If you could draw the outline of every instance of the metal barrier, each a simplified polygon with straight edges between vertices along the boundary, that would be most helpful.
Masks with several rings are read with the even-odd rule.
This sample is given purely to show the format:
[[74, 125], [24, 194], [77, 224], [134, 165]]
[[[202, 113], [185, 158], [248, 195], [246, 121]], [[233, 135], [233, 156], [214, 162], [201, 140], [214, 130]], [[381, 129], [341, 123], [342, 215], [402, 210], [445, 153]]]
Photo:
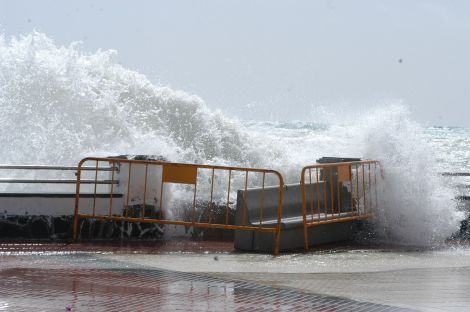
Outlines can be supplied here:
[[[172, 163], [152, 160], [132, 160], [112, 158], [103, 158], [89, 157], [80, 161], [77, 172], [77, 177], [73, 232], [73, 239], [77, 240], [79, 220], [87, 218], [103, 220], [178, 225], [196, 228], [212, 228], [232, 230], [267, 232], [275, 233], [275, 245], [274, 254], [279, 254], [279, 249], [282, 211], [283, 177], [279, 172], [272, 170], [223, 166]], [[93, 201], [92, 207], [81, 207], [80, 197], [81, 185], [80, 179], [83, 168], [91, 163], [96, 168], [103, 165], [120, 167], [118, 186], [113, 183], [116, 179], [115, 172], [111, 172], [111, 180], [110, 195], [117, 191], [121, 192], [124, 196], [122, 204], [118, 206], [113, 203], [113, 196], [109, 196], [109, 204], [106, 211], [97, 211]], [[244, 203], [237, 213], [242, 213], [241, 224], [234, 224], [233, 212], [236, 208], [235, 199], [238, 190], [244, 190], [245, 195], [248, 188], [258, 187], [262, 189], [272, 186], [278, 187], [277, 224], [263, 224], [264, 197], [262, 196], [260, 202], [252, 203], [254, 207], [258, 207], [259, 222], [255, 225], [249, 224], [246, 217], [249, 205], [253, 209], [250, 203], [245, 198]]]
[[308, 228], [322, 224], [360, 220], [369, 218], [378, 204], [377, 193], [377, 168], [379, 163], [376, 161], [354, 161], [350, 162], [319, 164], [303, 167], [301, 174], [301, 185], [302, 207], [304, 230], [304, 244], [305, 250], [308, 250]]

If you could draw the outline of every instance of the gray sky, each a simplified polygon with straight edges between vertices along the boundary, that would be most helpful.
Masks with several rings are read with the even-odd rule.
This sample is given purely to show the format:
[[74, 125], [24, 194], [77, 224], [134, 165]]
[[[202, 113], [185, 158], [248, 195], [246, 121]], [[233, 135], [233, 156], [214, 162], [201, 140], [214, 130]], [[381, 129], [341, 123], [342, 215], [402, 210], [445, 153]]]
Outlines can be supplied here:
[[219, 108], [228, 115], [250, 119], [273, 120], [313, 120], [319, 106], [334, 111], [338, 105], [348, 110], [401, 101], [410, 107], [415, 119], [427, 125], [470, 126], [470, 1], [346, 1], [298, 1], [254, 0], [238, 1], [226, 0], [188, 1], [178, 0], [156, 1], [36, 1], [0, 0], [0, 31], [8, 36], [28, 33], [33, 29], [46, 33], [59, 44], [68, 45], [71, 41], [83, 40], [83, 50], [93, 52], [99, 48], [117, 50], [119, 63], [146, 75], [151, 81], [199, 95], [212, 108]]

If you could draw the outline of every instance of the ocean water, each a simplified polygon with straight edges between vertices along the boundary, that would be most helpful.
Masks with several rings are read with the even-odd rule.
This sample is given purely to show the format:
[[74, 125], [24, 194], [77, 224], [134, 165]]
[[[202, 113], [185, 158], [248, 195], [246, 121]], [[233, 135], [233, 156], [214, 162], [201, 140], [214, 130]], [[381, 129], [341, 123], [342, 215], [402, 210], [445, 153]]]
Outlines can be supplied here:
[[440, 172], [470, 172], [470, 128], [424, 127], [413, 120], [407, 107], [400, 103], [391, 103], [361, 111], [339, 112], [323, 108], [314, 120], [272, 122], [257, 120], [241, 120], [208, 107], [201, 97], [154, 84], [143, 75], [122, 66], [114, 60], [115, 51], [85, 52], [79, 44], [73, 43], [68, 46], [59, 46], [45, 34], [36, 32], [16, 38], [6, 38], [0, 35], [0, 145], [0, 162], [8, 164], [43, 164], [74, 165], [84, 156], [105, 156], [123, 154], [139, 154], [162, 155], [170, 161], [269, 168], [279, 170], [288, 184], [298, 182], [301, 168], [322, 156], [357, 157], [380, 160], [384, 177], [380, 190], [381, 203], [375, 227], [379, 240], [408, 245], [429, 245], [443, 241], [457, 231], [465, 216], [455, 199], [455, 195], [464, 195], [466, 178], [445, 178]]

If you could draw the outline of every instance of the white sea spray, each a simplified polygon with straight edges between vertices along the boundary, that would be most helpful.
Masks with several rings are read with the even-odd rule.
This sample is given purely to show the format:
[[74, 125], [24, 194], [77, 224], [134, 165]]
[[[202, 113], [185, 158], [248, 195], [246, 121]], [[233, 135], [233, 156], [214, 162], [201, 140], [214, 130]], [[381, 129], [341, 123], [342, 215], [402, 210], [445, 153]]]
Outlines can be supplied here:
[[380, 196], [381, 200], [375, 226], [382, 239], [396, 243], [416, 245], [429, 245], [448, 238], [459, 229], [460, 222], [464, 217], [463, 213], [457, 212], [453, 190], [447, 186], [439, 172], [440, 168], [433, 150], [430, 145], [423, 140], [423, 128], [411, 120], [408, 110], [404, 106], [398, 105], [392, 105], [385, 108], [377, 109], [369, 114], [363, 122], [364, 141], [362, 145], [364, 149], [363, 155], [369, 158], [379, 160], [383, 171], [380, 187]]
[[15, 164], [50, 164], [73, 165], [86, 155], [142, 154], [161, 155], [171, 161], [222, 164], [279, 169], [288, 183], [299, 182], [301, 166], [313, 163], [322, 156], [360, 157], [379, 160], [383, 169], [378, 216], [375, 226], [382, 240], [404, 244], [428, 245], [446, 238], [456, 231], [463, 215], [455, 210], [454, 194], [442, 181], [433, 151], [423, 136], [423, 128], [412, 121], [404, 105], [384, 105], [380, 108], [362, 111], [326, 113], [309, 122], [269, 122], [241, 121], [210, 110], [200, 97], [153, 84], [145, 76], [119, 65], [114, 59], [116, 51], [84, 52], [76, 42], [68, 46], [58, 46], [44, 34], [35, 32], [11, 40], [0, 36], [0, 128], [0, 162]]

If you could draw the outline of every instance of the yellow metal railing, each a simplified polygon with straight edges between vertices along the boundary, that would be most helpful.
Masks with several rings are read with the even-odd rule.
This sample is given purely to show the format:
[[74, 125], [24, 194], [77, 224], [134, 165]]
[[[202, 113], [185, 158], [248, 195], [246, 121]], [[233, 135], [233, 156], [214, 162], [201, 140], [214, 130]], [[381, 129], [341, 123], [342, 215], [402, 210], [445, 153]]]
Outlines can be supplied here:
[[[279, 254], [282, 211], [282, 199], [284, 182], [281, 174], [275, 170], [205, 165], [173, 163], [148, 160], [132, 160], [113, 158], [102, 158], [91, 157], [81, 160], [78, 166], [74, 215], [73, 238], [77, 240], [79, 229], [79, 219], [96, 219], [114, 221], [136, 222], [181, 225], [196, 228], [214, 228], [232, 230], [267, 232], [275, 233], [275, 245], [274, 254]], [[112, 170], [109, 178], [111, 182], [108, 187], [109, 201], [105, 208], [96, 206], [96, 199], [84, 204], [80, 200], [82, 171], [91, 166], [97, 168], [93, 178], [98, 181], [98, 168], [105, 166], [113, 168], [119, 168], [119, 173]], [[232, 216], [236, 206], [234, 202], [237, 190], [244, 190], [243, 194], [247, 193], [247, 189], [256, 187], [263, 189], [268, 186], [279, 188], [277, 200], [277, 224], [263, 224], [264, 197], [257, 203], [248, 203], [247, 198], [243, 198], [243, 207], [237, 213], [243, 214], [238, 225]], [[248, 209], [256, 211], [254, 215], [259, 216], [259, 222], [250, 224], [247, 220]], [[112, 195], [117, 192], [123, 193], [122, 202], [118, 203], [114, 202]], [[88, 186], [88, 191], [96, 195], [98, 184]], [[119, 184], [114, 183], [117, 179], [117, 174], [119, 174]]]
[[308, 228], [322, 224], [368, 219], [372, 215], [378, 204], [377, 193], [377, 184], [379, 165], [378, 161], [354, 161], [350, 162], [319, 164], [303, 167], [301, 174], [301, 185], [302, 207], [304, 230], [304, 238], [305, 250], [308, 250], [309, 245], [308, 240]]

